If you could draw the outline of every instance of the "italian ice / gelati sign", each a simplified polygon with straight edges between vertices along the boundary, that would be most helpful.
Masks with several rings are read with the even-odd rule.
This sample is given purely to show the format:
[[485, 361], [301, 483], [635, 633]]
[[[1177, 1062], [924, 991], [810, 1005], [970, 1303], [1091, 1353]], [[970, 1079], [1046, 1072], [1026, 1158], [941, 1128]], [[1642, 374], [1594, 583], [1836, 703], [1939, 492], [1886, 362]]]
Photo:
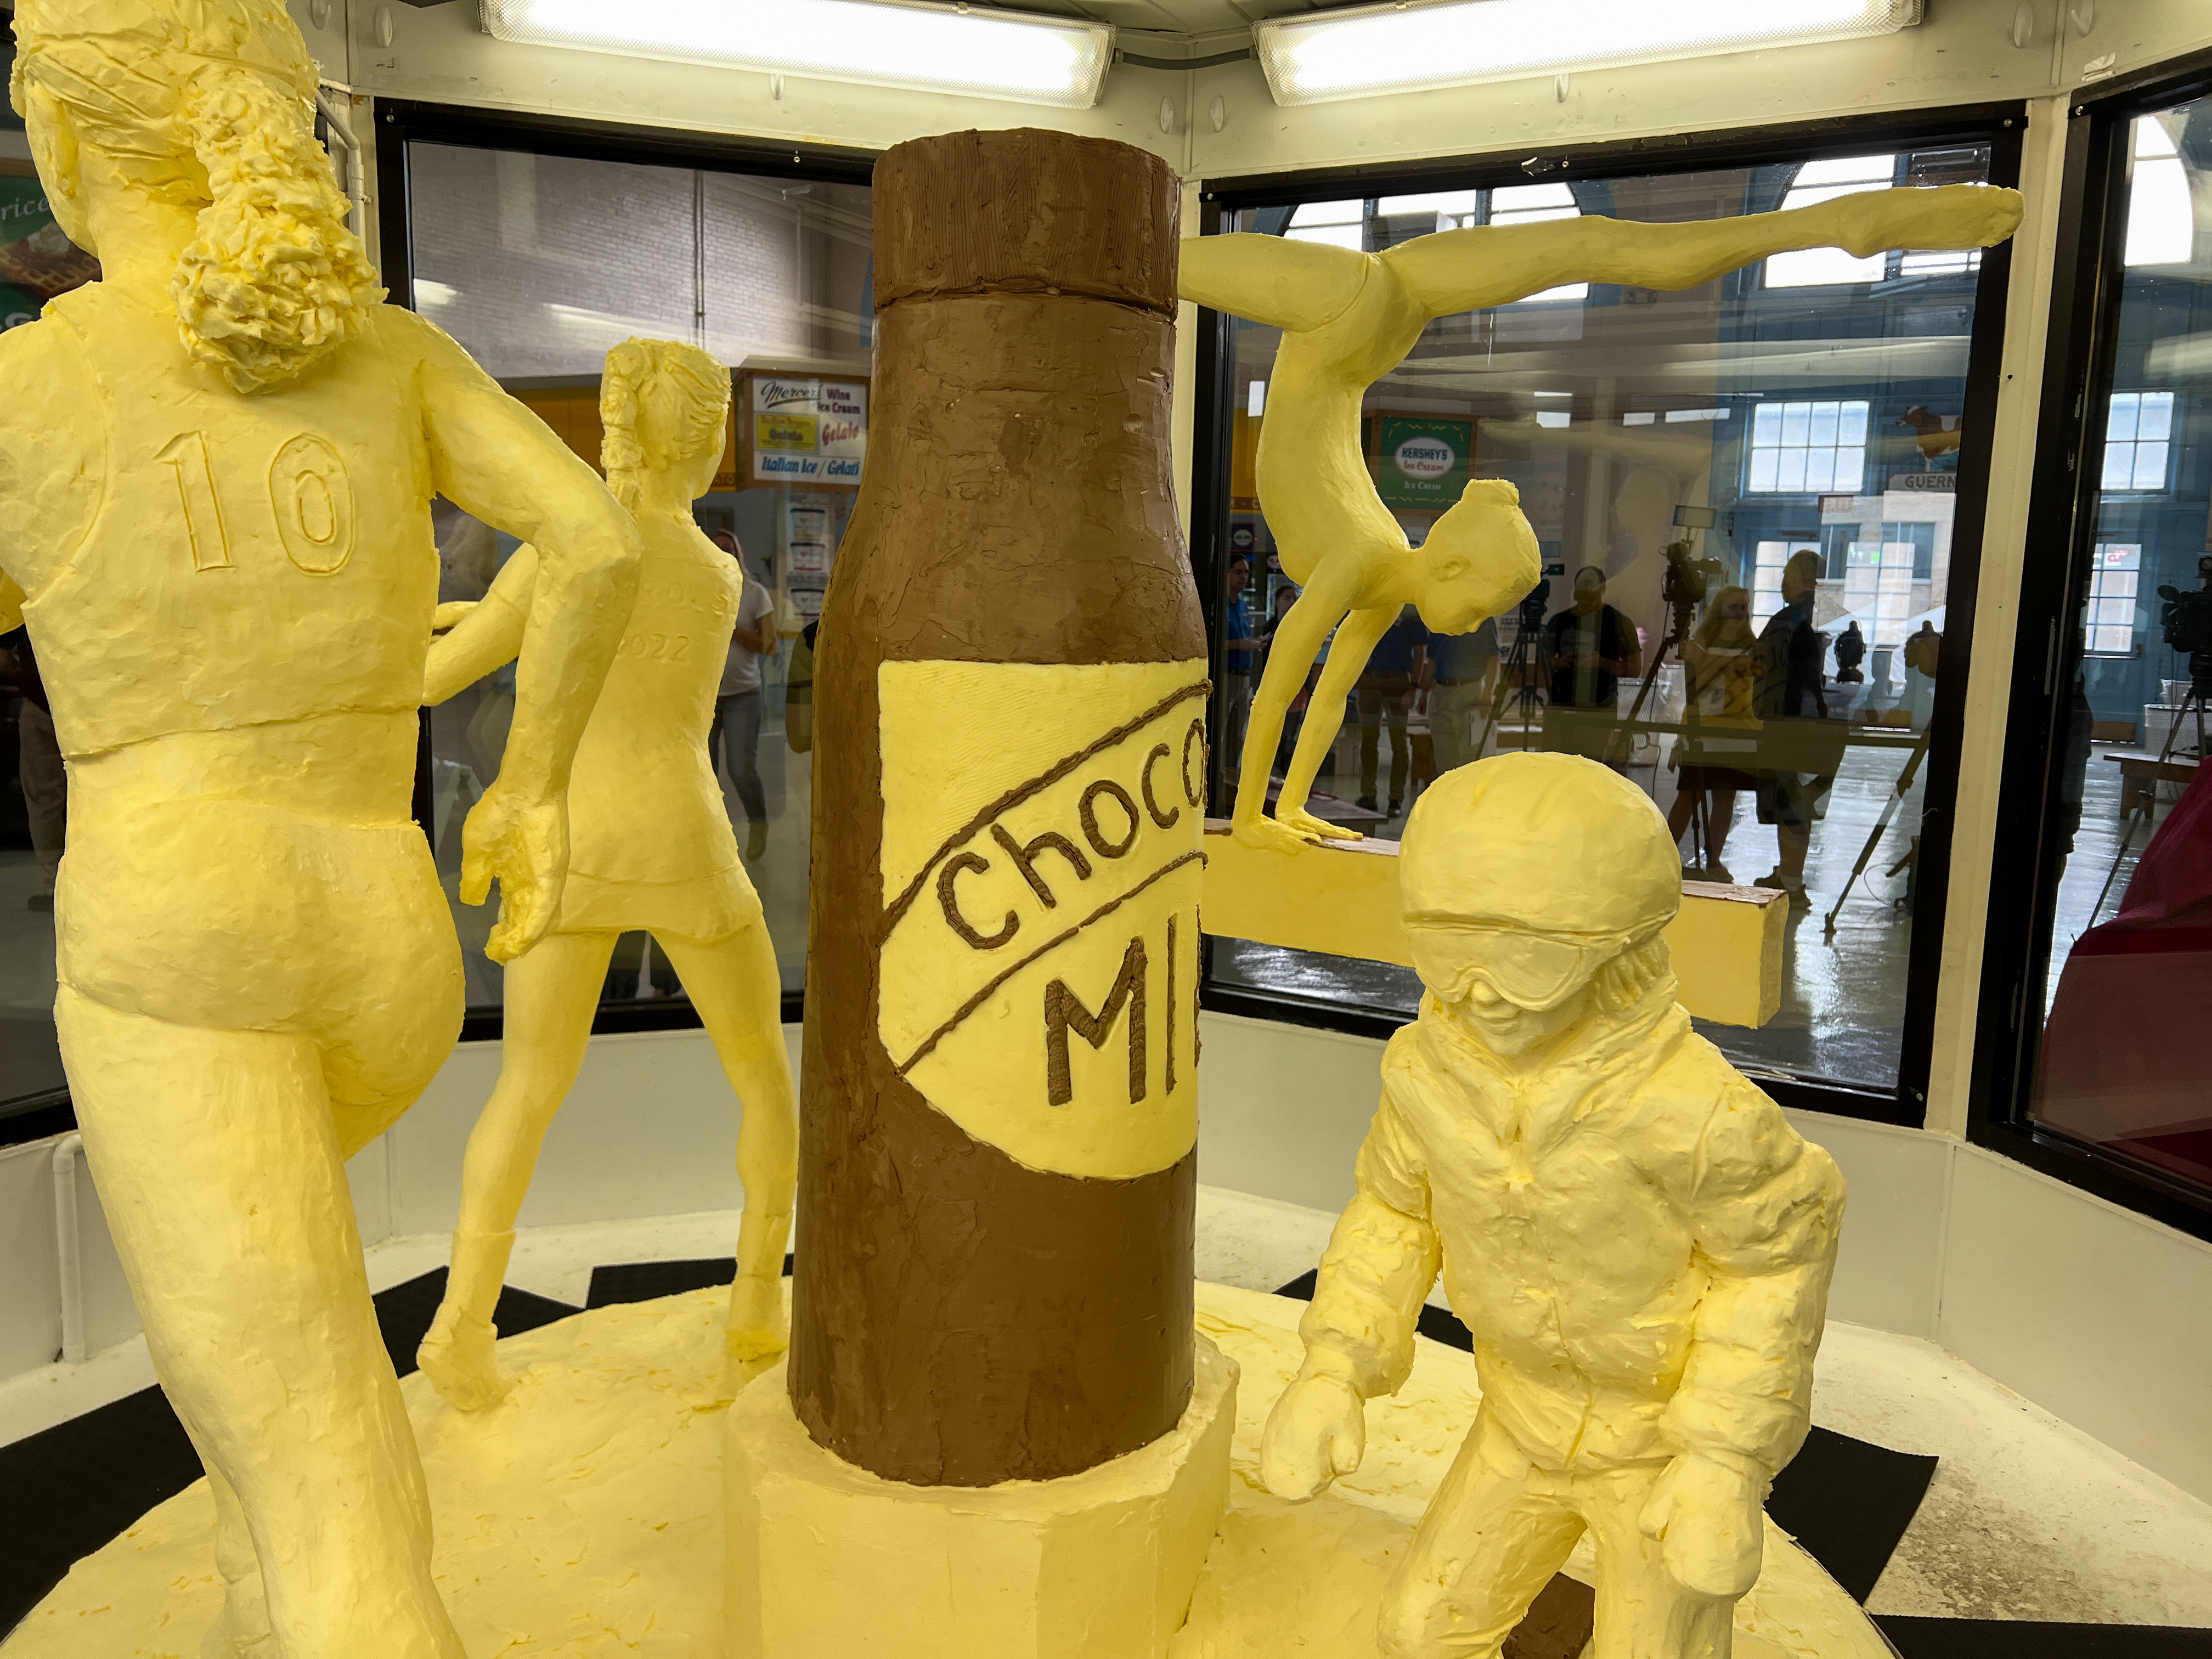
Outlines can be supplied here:
[[751, 483], [856, 487], [860, 482], [866, 447], [867, 392], [866, 382], [755, 374], [750, 381]]
[[1384, 415], [1380, 418], [1378, 491], [1387, 506], [1445, 509], [1458, 500], [1468, 480], [1474, 425], [1468, 420], [1422, 419]]

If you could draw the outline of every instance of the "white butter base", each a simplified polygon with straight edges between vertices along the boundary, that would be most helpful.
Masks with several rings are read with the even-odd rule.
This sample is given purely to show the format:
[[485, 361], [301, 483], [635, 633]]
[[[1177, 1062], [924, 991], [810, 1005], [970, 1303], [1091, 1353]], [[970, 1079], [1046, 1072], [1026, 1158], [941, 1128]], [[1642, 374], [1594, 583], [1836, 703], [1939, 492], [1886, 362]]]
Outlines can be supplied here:
[[725, 1447], [729, 1659], [1161, 1659], [1184, 1618], [1228, 1499], [1231, 1443], [1237, 1420], [1237, 1365], [1200, 1335], [1192, 1398], [1176, 1427], [1151, 1444], [1079, 1474], [1047, 1481], [1012, 1481], [986, 1488], [927, 1487], [888, 1480], [847, 1463], [811, 1440], [792, 1411], [781, 1364], [748, 1388], [731, 1411]]
[[[501, 1367], [516, 1386], [496, 1408], [470, 1415], [447, 1407], [419, 1372], [401, 1385], [423, 1455], [435, 1526], [434, 1574], [469, 1652], [511, 1659], [586, 1659], [633, 1651], [661, 1659], [723, 1659], [722, 1331], [727, 1291], [717, 1286], [650, 1303], [608, 1306], [499, 1343]], [[1479, 1399], [1471, 1358], [1421, 1339], [1413, 1376], [1398, 1395], [1370, 1402], [1366, 1460], [1318, 1500], [1293, 1506], [1260, 1488], [1257, 1450], [1267, 1414], [1304, 1356], [1296, 1326], [1305, 1304], [1204, 1283], [1198, 1287], [1199, 1327], [1240, 1369], [1226, 1513], [1170, 1659], [1375, 1659], [1374, 1612], [1389, 1570], [1448, 1468]], [[152, 1510], [125, 1534], [81, 1561], [0, 1647], [3, 1659], [192, 1659], [222, 1600], [214, 1561], [213, 1508], [204, 1480]], [[1771, 1524], [1761, 1579], [1736, 1607], [1735, 1659], [1890, 1659], [1890, 1650], [1849, 1595]], [[873, 1601], [876, 1589], [855, 1572], [828, 1593]], [[1594, 1571], [1584, 1555], [1566, 1569], [1587, 1583]]]

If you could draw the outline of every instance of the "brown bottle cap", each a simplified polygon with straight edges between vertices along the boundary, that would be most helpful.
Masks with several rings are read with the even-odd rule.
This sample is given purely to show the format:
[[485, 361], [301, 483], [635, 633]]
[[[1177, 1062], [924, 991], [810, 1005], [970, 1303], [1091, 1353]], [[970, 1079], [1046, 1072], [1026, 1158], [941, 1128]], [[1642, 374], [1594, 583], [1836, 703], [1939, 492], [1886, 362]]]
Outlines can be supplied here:
[[875, 302], [878, 310], [912, 298], [987, 293], [1057, 293], [1109, 300], [1172, 317], [1176, 310], [1180, 188], [1176, 173], [1163, 159], [1132, 145], [1045, 130], [1019, 130], [950, 133], [900, 143], [878, 160], [873, 176]]

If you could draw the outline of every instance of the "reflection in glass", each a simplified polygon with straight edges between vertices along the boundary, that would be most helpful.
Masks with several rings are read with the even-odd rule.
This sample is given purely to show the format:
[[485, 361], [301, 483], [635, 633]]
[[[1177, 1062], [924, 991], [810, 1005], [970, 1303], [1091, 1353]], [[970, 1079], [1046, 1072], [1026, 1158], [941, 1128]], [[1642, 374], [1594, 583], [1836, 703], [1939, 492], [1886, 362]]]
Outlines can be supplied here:
[[[1766, 883], [1789, 892], [1792, 908], [1784, 1011], [1766, 1029], [1710, 1032], [1736, 1061], [1887, 1091], [1895, 1088], [1905, 1000], [1924, 752], [1946, 612], [1967, 356], [1979, 260], [1896, 251], [1862, 258], [1820, 250], [1781, 256], [1681, 293], [1593, 282], [1439, 320], [1364, 401], [1365, 452], [1381, 496], [1417, 545], [1471, 477], [1511, 479], [1540, 542], [1547, 584], [1516, 611], [1464, 638], [1434, 636], [1409, 617], [1402, 641], [1362, 677], [1311, 810], [1365, 833], [1395, 837], [1425, 782], [1443, 769], [1515, 746], [1564, 750], [1604, 762], [1644, 787], [1677, 827], [1686, 876]], [[1963, 183], [1986, 176], [1985, 149], [1950, 148], [1661, 177], [1540, 183], [1245, 210], [1231, 228], [1376, 251], [1439, 230], [1587, 215], [1660, 222], [1741, 216], [1898, 184]], [[1265, 326], [1235, 323], [1231, 539], [1251, 558], [1249, 611], [1272, 618], [1296, 602], [1253, 484], [1253, 461], [1279, 335]], [[1410, 1013], [1417, 987], [1400, 970], [1224, 940], [1213, 957], [1217, 979], [1274, 994]]]
[[2065, 660], [2073, 687], [2060, 759], [2057, 832], [2065, 857], [2050, 945], [2047, 1006], [2033, 1109], [2036, 1121], [2174, 1176], [2212, 1187], [2212, 1079], [2202, 1026], [2212, 998], [2212, 785], [2204, 782], [2205, 695], [2212, 687], [2212, 248], [2203, 208], [2212, 176], [2212, 100], [2195, 100], [2136, 118], [2128, 135], [2127, 221], [2121, 256], [2096, 521], [2079, 566], [2080, 609], [2073, 614]]
[[[416, 143], [410, 151], [416, 305], [596, 467], [600, 460], [599, 368], [608, 347], [634, 335], [697, 343], [732, 368], [734, 393], [728, 451], [714, 488], [693, 509], [708, 538], [745, 567], [739, 626], [719, 679], [708, 754], [769, 921], [787, 991], [803, 986], [811, 755], [811, 687], [813, 628], [851, 510], [866, 451], [872, 327], [870, 197], [866, 187]], [[432, 712], [431, 838], [450, 895], [458, 888], [462, 821], [496, 772], [512, 704], [512, 668], [496, 672]], [[480, 598], [515, 548], [514, 540], [443, 502], [435, 514], [443, 600]], [[605, 1003], [653, 1003], [684, 994], [675, 972], [643, 933], [625, 934], [607, 975]], [[482, 953], [491, 913], [455, 902], [472, 1012], [494, 1012], [501, 1003], [501, 970]]]

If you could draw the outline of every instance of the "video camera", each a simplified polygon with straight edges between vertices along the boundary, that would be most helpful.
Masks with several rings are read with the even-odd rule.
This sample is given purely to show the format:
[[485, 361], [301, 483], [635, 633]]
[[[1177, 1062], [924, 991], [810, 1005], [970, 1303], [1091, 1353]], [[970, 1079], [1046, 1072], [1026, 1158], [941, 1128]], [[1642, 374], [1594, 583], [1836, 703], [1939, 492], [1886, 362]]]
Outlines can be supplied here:
[[1662, 599], [1670, 605], [1702, 604], [1712, 585], [1723, 577], [1724, 568], [1722, 561], [1714, 557], [1696, 556], [1692, 542], [1686, 538], [1666, 546], [1667, 566], [1662, 582]]
[[1536, 585], [1519, 604], [1517, 610], [1519, 624], [1525, 629], [1537, 629], [1541, 627], [1546, 620], [1551, 582], [1549, 577], [1540, 577]]
[[2172, 585], [2162, 585], [2155, 591], [2163, 603], [2160, 617], [2164, 640], [2168, 647], [2190, 658], [2192, 682], [2200, 689], [2212, 684], [2212, 555], [2198, 558], [2199, 590], [2184, 592]]

